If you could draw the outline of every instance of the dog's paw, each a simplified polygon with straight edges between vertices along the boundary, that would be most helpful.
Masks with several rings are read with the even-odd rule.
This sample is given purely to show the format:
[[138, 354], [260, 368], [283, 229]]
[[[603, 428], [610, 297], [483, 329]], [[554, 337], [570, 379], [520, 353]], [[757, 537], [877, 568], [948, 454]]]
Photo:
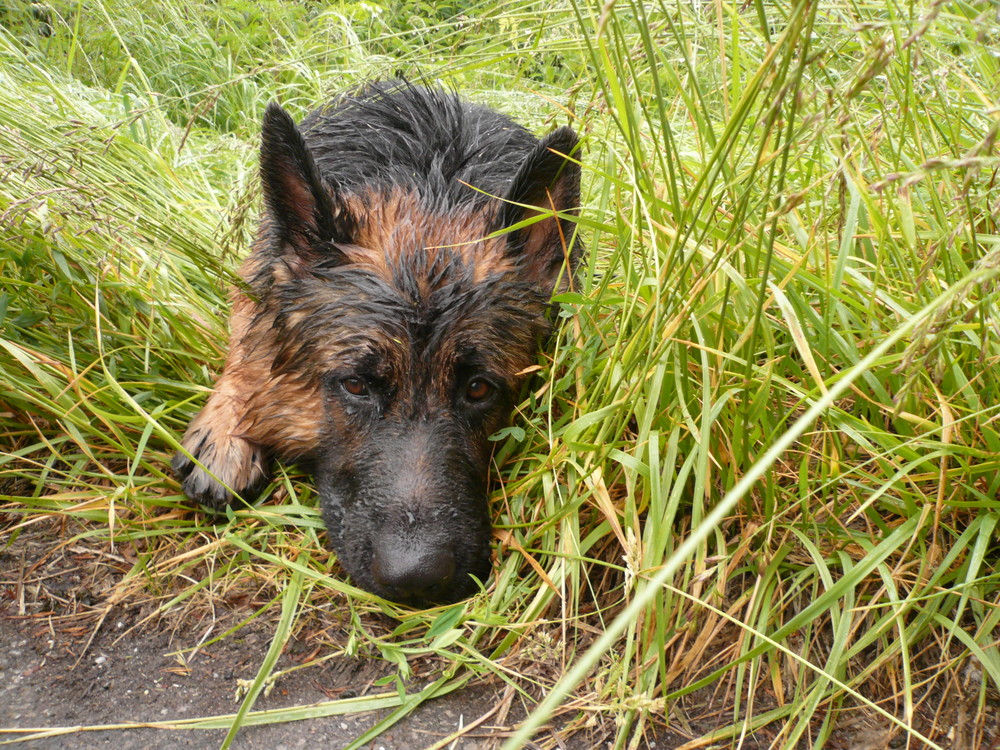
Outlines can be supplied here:
[[[191, 499], [216, 510], [221, 510], [235, 502], [239, 497], [248, 502], [254, 501], [268, 481], [267, 456], [260, 446], [238, 437], [213, 435], [212, 430], [193, 425], [184, 437], [182, 444], [187, 453], [180, 451], [176, 453], [171, 464], [174, 474], [181, 482], [182, 490]], [[188, 454], [196, 459], [201, 465], [194, 462]]]

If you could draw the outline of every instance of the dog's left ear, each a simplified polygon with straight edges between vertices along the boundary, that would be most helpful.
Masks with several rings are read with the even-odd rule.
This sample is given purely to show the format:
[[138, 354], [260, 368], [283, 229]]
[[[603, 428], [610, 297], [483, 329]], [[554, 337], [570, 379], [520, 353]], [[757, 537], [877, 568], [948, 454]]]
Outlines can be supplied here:
[[573, 222], [565, 218], [553, 216], [553, 212], [574, 213], [578, 207], [580, 194], [580, 166], [574, 153], [578, 144], [578, 137], [570, 127], [561, 127], [542, 139], [522, 163], [500, 208], [495, 230], [510, 228], [523, 222], [535, 219], [532, 223], [512, 231], [507, 236], [510, 253], [517, 258], [523, 273], [547, 293], [553, 291], [565, 260], [569, 262], [569, 275], [575, 271], [577, 258], [573, 248]]
[[263, 120], [260, 161], [260, 169], [266, 208], [284, 247], [293, 251], [302, 261], [309, 261], [338, 252], [332, 245], [350, 243], [354, 232], [354, 223], [336, 186], [321, 175], [302, 135], [291, 116], [277, 102], [268, 104]]

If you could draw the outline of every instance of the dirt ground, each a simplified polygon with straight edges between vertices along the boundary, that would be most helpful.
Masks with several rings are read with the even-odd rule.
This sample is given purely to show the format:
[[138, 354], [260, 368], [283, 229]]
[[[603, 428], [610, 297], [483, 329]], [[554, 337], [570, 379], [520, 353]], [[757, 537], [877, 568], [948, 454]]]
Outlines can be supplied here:
[[[253, 624], [239, 635], [205, 649], [184, 669], [170, 653], [178, 648], [171, 638], [181, 635], [159, 632], [130, 634], [115, 644], [112, 637], [116, 622], [105, 637], [98, 635], [83, 659], [76, 663], [81, 644], [55, 637], [44, 621], [21, 621], [0, 617], [0, 639], [6, 646], [0, 650], [0, 741], [25, 736], [24, 729], [65, 727], [176, 720], [234, 713], [239, 705], [235, 699], [236, 680], [252, 678], [269, 643], [267, 627]], [[487, 713], [502, 698], [492, 687], [480, 685], [429, 704], [367, 746], [374, 748], [424, 748]], [[373, 681], [392, 669], [380, 661], [358, 658], [339, 658], [309, 670], [308, 679], [289, 676], [256, 703], [255, 710], [316, 703], [356, 690], [360, 695], [372, 689]], [[258, 750], [323, 746], [333, 748], [346, 746], [388, 712], [384, 711], [242, 728], [234, 747]], [[117, 748], [121, 750], [148, 748], [218, 748], [227, 733], [223, 730], [137, 728], [81, 732], [25, 741], [18, 748]], [[478, 749], [485, 735], [498, 730], [488, 726], [476, 736], [463, 737], [455, 747]], [[284, 658], [288, 667], [293, 656]]]
[[[94, 613], [101, 611], [100, 556], [82, 545], [58, 548], [66, 530], [39, 523], [23, 531], [12, 544], [0, 527], [0, 743], [14, 742], [17, 748], [52, 749], [114, 748], [118, 750], [155, 750], [159, 748], [218, 748], [227, 734], [224, 729], [98, 727], [114, 725], [180, 721], [236, 713], [238, 680], [252, 680], [269, 646], [275, 624], [254, 620], [236, 633], [183, 658], [176, 654], [200, 643], [205, 627], [182, 617], [133, 628], [145, 613], [127, 602], [112, 608], [99, 625]], [[382, 750], [410, 750], [429, 747], [479, 720], [478, 726], [443, 746], [463, 750], [495, 749], [525, 714], [525, 706], [503, 682], [478, 682], [427, 703], [363, 747]], [[315, 665], [332, 648], [305, 639], [287, 643], [276, 669], [280, 670], [310, 662], [310, 666], [285, 676], [253, 705], [254, 711], [306, 705], [342, 698], [394, 692], [394, 687], [374, 684], [383, 676], [395, 674], [395, 666], [375, 658], [335, 656]], [[304, 747], [344, 748], [391, 712], [385, 710], [241, 728], [233, 747], [243, 750], [283, 750]], [[251, 614], [249, 610], [218, 613], [214, 636]], [[656, 749], [677, 747], [689, 738], [667, 733], [643, 746]], [[601, 736], [561, 745], [571, 750], [604, 746]], [[438, 675], [417, 668], [412, 693]]]
[[[109, 609], [102, 602], [110, 567], [100, 552], [81, 544], [65, 546], [66, 528], [54, 523], [34, 523], [13, 540], [0, 523], [0, 745], [39, 749], [114, 748], [118, 750], [157, 750], [161, 748], [218, 748], [226, 735], [226, 729], [123, 727], [132, 724], [181, 721], [236, 713], [238, 680], [252, 680], [269, 646], [274, 629], [273, 622], [253, 621], [231, 635], [183, 657], [178, 654], [206, 640], [205, 624], [185, 616], [139, 623], [149, 611], [127, 600]], [[364, 746], [373, 750], [413, 750], [436, 747], [458, 750], [491, 750], [498, 746], [531, 707], [501, 681], [475, 683], [427, 703]], [[315, 639], [305, 633], [287, 644], [276, 669], [310, 665], [286, 675], [252, 707], [258, 711], [395, 691], [392, 685], [376, 685], [380, 677], [395, 674], [394, 666], [376, 658], [333, 656], [329, 639]], [[233, 747], [239, 750], [286, 750], [309, 747], [344, 748], [390, 713], [384, 710], [241, 728]], [[947, 728], [947, 737], [937, 742], [950, 750], [1000, 750], [1000, 700], [989, 699], [986, 716], [976, 708], [973, 689], [963, 699], [922, 706], [927, 723]], [[660, 731], [635, 749], [672, 750], [722, 724], [726, 711], [710, 688], [688, 697], [671, 726], [685, 731]], [[883, 721], [860, 712], [856, 720], [843, 722], [827, 746], [833, 750], [876, 750], [917, 747]], [[610, 747], [613, 726], [586, 737], [577, 734], [568, 742], [553, 732], [541, 732], [534, 747], [576, 750]], [[253, 608], [217, 612], [212, 637], [252, 614]], [[775, 735], [771, 726], [743, 739], [742, 748], [766, 748]], [[434, 665], [416, 665], [411, 694], [436, 677]]]

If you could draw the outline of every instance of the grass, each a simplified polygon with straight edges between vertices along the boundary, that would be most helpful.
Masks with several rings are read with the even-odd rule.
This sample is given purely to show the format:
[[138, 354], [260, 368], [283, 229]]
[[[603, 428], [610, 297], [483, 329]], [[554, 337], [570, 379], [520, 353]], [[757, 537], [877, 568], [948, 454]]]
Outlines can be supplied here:
[[[294, 708], [257, 718], [250, 712], [290, 632], [341, 614], [347, 634], [328, 647], [383, 658], [398, 665], [397, 707], [377, 732], [425, 699], [475, 676], [491, 675], [512, 685], [535, 712], [505, 747], [522, 747], [544, 721], [559, 719], [534, 740], [546, 747], [577, 734], [624, 749], [663, 724], [691, 735], [695, 745], [736, 746], [752, 733], [771, 747], [821, 747], [850, 737], [859, 715], [912, 746], [949, 747], [956, 704], [973, 715], [965, 740], [979, 746], [1000, 691], [1000, 500], [1000, 386], [997, 279], [1000, 274], [1000, 17], [985, 3], [582, 3], [372, 4], [99, 2], [7, 5], [0, 29], [0, 492], [8, 543], [42, 518], [74, 519], [88, 542], [132, 549], [135, 562], [95, 610], [94, 628], [115, 605], [153, 603], [152, 616], [184, 618], [253, 588], [276, 635], [239, 713], [222, 725], [297, 719]], [[504, 482], [494, 497], [500, 552], [489, 593], [455, 606], [418, 612], [397, 608], [349, 586], [327, 552], [309, 478], [286, 466], [267, 503], [217, 519], [190, 510], [167, 471], [168, 459], [224, 359], [226, 288], [257, 216], [254, 137], [264, 105], [278, 98], [300, 116], [333, 89], [399, 70], [438, 79], [541, 130], [568, 121], [586, 135], [584, 209], [579, 223], [587, 260], [576, 290], [563, 297], [564, 325], [494, 458]], [[435, 690], [405, 694], [413, 660], [430, 656], [440, 665]], [[364, 709], [360, 702], [330, 701], [329, 713]], [[394, 630], [379, 626], [378, 612], [397, 618]]]

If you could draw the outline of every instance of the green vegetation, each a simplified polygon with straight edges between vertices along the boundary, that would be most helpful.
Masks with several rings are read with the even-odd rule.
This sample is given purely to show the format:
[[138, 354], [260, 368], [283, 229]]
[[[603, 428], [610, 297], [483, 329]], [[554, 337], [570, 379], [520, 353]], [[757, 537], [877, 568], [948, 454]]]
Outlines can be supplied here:
[[[54, 1], [47, 5], [16, 0], [0, 7], [0, 513], [8, 541], [43, 516], [74, 519], [67, 532], [130, 551], [131, 570], [100, 606], [152, 601], [159, 617], [185, 617], [244, 592], [275, 624], [275, 640], [235, 722], [300, 718], [293, 710], [244, 719], [290, 633], [307, 623], [337, 618], [345, 635], [329, 647], [389, 659], [403, 678], [388, 688], [400, 712], [484, 673], [511, 683], [529, 705], [551, 693], [510, 748], [555, 712], [559, 719], [535, 741], [554, 748], [554, 734], [602, 737], [616, 748], [641, 746], [642, 734], [663, 725], [725, 747], [760, 729], [775, 748], [822, 747], [861, 718], [918, 746], [951, 747], [949, 711], [961, 705], [971, 746], [1000, 704], [1000, 540], [1000, 298], [1000, 16], [990, 3], [716, 2], [355, 2]], [[375, 599], [345, 582], [327, 550], [308, 477], [287, 466], [267, 502], [220, 519], [190, 510], [167, 470], [168, 459], [225, 357], [226, 288], [257, 216], [254, 141], [262, 108], [276, 98], [300, 116], [334, 90], [398, 71], [444, 82], [541, 130], [568, 121], [587, 136], [581, 233], [587, 262], [577, 290], [563, 297], [565, 321], [495, 458], [505, 482], [494, 495], [501, 550], [489, 593], [452, 607], [414, 612]], [[440, 680], [405, 694], [411, 661], [434, 656]], [[327, 713], [367, 709], [371, 700], [331, 701]], [[388, 632], [378, 611], [398, 619]]]

